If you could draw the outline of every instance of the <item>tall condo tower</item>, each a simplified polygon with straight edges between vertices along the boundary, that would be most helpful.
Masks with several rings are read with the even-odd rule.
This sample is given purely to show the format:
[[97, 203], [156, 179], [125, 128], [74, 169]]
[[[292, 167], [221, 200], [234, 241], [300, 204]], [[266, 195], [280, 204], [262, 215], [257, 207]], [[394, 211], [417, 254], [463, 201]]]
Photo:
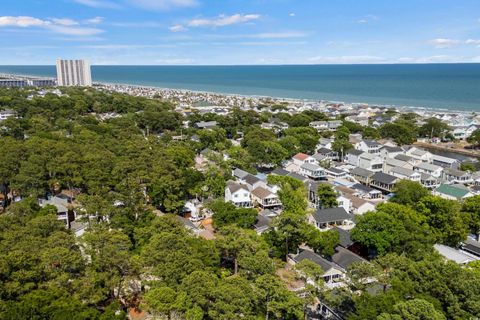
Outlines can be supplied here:
[[65, 60], [57, 59], [56, 64], [57, 76], [58, 86], [91, 86], [92, 84], [90, 65], [88, 61], [84, 60]]

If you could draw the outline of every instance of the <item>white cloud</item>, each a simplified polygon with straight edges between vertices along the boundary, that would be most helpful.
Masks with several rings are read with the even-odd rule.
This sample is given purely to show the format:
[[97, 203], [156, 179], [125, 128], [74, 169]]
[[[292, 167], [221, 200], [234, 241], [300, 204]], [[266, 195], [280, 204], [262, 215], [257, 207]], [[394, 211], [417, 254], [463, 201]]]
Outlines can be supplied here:
[[1, 17], [0, 18], [0, 27], [4, 27], [8, 26], [13, 27], [20, 27], [24, 28], [29, 27], [41, 27], [50, 24], [50, 22], [39, 19], [33, 17], [25, 16], [3, 16]]
[[226, 35], [210, 34], [206, 35], [206, 38], [221, 39], [275, 39], [298, 38], [303, 38], [308, 37], [308, 33], [300, 31], [285, 31], [283, 32], [260, 33], [248, 34], [232, 34]]
[[465, 41], [465, 44], [470, 45], [475, 45], [479, 47], [480, 47], [480, 40], [478, 39], [469, 39]]
[[101, 0], [73, 0], [76, 2], [83, 5], [95, 8], [105, 8], [116, 9], [120, 8], [120, 5], [116, 3], [111, 1]]
[[53, 32], [66, 35], [79, 36], [88, 36], [97, 35], [104, 32], [103, 30], [96, 28], [74, 27], [70, 27], [59, 25], [51, 25], [47, 27], [47, 28]]
[[262, 15], [256, 14], [248, 14], [244, 15], [240, 14], [236, 14], [232, 15], [220, 15], [215, 18], [197, 18], [190, 20], [184, 24], [177, 24], [168, 28], [173, 32], [186, 31], [188, 26], [193, 28], [200, 27], [213, 27], [211, 28], [228, 26], [238, 24], [246, 23], [260, 19]]
[[374, 15], [367, 15], [361, 18], [362, 19], [357, 20], [357, 23], [362, 24], [364, 24], [379, 20], [379, 17]]
[[439, 38], [431, 40], [428, 42], [433, 45], [437, 48], [448, 48], [456, 45], [460, 43], [461, 43], [461, 41], [453, 39]]
[[96, 28], [84, 27], [80, 26], [80, 23], [74, 20], [66, 18], [52, 18], [48, 20], [44, 20], [37, 18], [26, 16], [19, 16], [15, 17], [11, 16], [4, 16], [0, 18], [0, 27], [12, 27], [23, 28], [36, 27], [45, 29], [55, 33], [67, 35], [78, 36], [90, 36], [99, 34], [103, 32], [103, 30]]
[[130, 3], [135, 6], [147, 9], [160, 10], [168, 10], [176, 8], [183, 8], [194, 7], [199, 4], [197, 0], [129, 0], [129, 4]]
[[159, 59], [155, 60], [155, 63], [169, 65], [178, 65], [193, 64], [194, 62], [194, 60], [190, 58], [167, 58], [163, 59]]
[[449, 48], [458, 45], [471, 45], [480, 46], [480, 39], [466, 39], [468, 40], [451, 39], [440, 38], [438, 39], [434, 39], [429, 41], [429, 43], [433, 45], [437, 48]]
[[308, 34], [304, 32], [297, 32], [293, 31], [291, 32], [287, 32], [267, 33], [263, 33], [255, 34], [251, 36], [252, 38], [267, 39], [271, 39], [292, 38], [303, 38], [308, 36]]
[[101, 24], [104, 20], [104, 18], [102, 17], [96, 16], [98, 17], [96, 17], [89, 19], [85, 20], [84, 23], [89, 24], [98, 25], [96, 24]]
[[212, 18], [210, 19], [206, 18], [192, 19], [186, 24], [191, 27], [219, 27], [237, 24], [244, 23], [252, 21], [257, 20], [261, 17], [259, 14], [249, 14], [245, 15], [239, 14], [235, 14], [229, 16], [221, 15], [216, 18]]
[[295, 17], [296, 15], [296, 14], [292, 12], [293, 13], [289, 13], [290, 18], [291, 17]]
[[358, 56], [319, 56], [308, 58], [308, 62], [312, 63], [321, 64], [351, 64], [366, 63], [370, 64], [381, 63], [386, 63], [387, 61], [385, 58], [377, 56], [365, 55], [360, 55]]
[[62, 26], [74, 26], [79, 24], [78, 22], [72, 19], [66, 18], [52, 18], [51, 20], [54, 24]]
[[188, 29], [186, 28], [182, 25], [178, 24], [179, 25], [176, 25], [169, 27], [169, 30], [173, 32], [180, 32], [185, 31]]
[[109, 50], [130, 49], [137, 49], [156, 48], [173, 48], [176, 46], [172, 45], [162, 44], [158, 45], [144, 44], [107, 44], [105, 45], [82, 45], [77, 47], [82, 48], [92, 49]]

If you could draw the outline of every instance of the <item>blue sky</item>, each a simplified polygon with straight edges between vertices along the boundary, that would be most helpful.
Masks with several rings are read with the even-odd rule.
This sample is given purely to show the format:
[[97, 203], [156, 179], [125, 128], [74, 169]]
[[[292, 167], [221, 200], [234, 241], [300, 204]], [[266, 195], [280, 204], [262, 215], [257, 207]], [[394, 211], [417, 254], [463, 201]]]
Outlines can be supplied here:
[[87, 58], [94, 64], [221, 65], [230, 64], [306, 64], [480, 62], [480, 0], [232, 0], [2, 0], [0, 11], [0, 64], [54, 64], [55, 58]]

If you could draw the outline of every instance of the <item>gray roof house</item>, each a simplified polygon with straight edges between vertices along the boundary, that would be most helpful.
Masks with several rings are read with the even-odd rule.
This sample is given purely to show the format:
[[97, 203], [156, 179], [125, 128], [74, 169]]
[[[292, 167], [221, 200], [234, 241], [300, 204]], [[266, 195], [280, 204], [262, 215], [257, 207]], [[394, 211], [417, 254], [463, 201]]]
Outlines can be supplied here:
[[318, 209], [313, 213], [309, 219], [310, 223], [317, 227], [318, 229], [323, 230], [328, 230], [336, 226], [348, 228], [353, 227], [353, 216], [348, 213], [343, 207], [333, 207], [335, 208]]

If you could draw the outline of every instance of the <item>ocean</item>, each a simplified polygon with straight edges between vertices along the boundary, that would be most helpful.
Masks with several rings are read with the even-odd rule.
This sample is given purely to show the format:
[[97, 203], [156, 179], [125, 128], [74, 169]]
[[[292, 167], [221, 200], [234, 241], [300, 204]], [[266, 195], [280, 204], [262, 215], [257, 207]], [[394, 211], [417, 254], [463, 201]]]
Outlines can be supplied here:
[[[350, 103], [364, 103], [384, 105], [446, 109], [453, 111], [480, 111], [480, 64], [400, 64], [396, 65], [304, 65], [258, 66], [92, 66], [93, 81], [98, 82], [127, 84], [234, 94], [264, 96], [299, 99], [339, 101]], [[55, 77], [55, 66], [0, 66], [0, 73], [7, 73]]]

